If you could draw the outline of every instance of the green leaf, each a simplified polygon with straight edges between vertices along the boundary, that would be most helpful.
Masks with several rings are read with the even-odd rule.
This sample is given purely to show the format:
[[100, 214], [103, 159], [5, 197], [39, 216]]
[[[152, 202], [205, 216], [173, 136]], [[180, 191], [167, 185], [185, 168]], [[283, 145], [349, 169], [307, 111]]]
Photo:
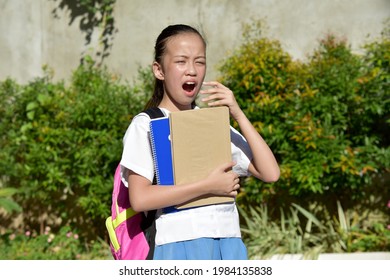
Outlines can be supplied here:
[[27, 117], [29, 120], [33, 120], [35, 115], [35, 111], [30, 111], [28, 112], [27, 113]]
[[320, 228], [325, 228], [325, 226], [311, 213], [305, 209], [298, 205], [294, 203], [292, 205], [308, 219], [311, 221]]
[[0, 198], [0, 209], [4, 209], [5, 211], [9, 213], [13, 211], [20, 212], [22, 211], [22, 208], [14, 201], [10, 199], [4, 198]]
[[0, 197], [9, 197], [18, 192], [18, 190], [14, 188], [0, 188]]
[[28, 103], [26, 107], [26, 111], [30, 111], [38, 107], [38, 103], [34, 101], [35, 102], [32, 102]]
[[47, 104], [50, 99], [50, 98], [51, 97], [46, 94], [38, 94], [37, 99], [39, 103], [43, 106]]

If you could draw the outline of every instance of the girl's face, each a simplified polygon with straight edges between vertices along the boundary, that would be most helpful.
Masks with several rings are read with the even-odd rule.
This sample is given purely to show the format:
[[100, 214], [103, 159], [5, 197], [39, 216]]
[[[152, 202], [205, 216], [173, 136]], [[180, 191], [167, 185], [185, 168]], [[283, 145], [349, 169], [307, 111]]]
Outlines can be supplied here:
[[202, 85], [206, 72], [206, 53], [205, 46], [202, 39], [196, 34], [190, 33], [184, 33], [175, 36], [169, 39], [166, 44], [166, 49], [162, 59], [161, 65], [156, 62], [152, 65], [156, 78], [162, 80], [164, 84], [164, 96], [160, 106], [172, 111], [191, 109], [191, 104], [195, 99]]

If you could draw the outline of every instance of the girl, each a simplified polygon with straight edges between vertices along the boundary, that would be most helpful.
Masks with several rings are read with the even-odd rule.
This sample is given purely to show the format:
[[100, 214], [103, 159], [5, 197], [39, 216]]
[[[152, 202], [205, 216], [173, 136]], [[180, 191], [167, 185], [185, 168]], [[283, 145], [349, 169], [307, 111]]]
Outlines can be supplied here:
[[[144, 113], [138, 114], [132, 121], [124, 137], [124, 146], [121, 164], [123, 181], [128, 187], [132, 208], [137, 211], [145, 211], [177, 205], [206, 194], [223, 195], [235, 197], [239, 188], [239, 177], [252, 175], [266, 182], [276, 182], [279, 177], [279, 168], [272, 152], [239, 107], [231, 90], [216, 81], [204, 82], [206, 71], [206, 42], [196, 29], [186, 25], [172, 25], [163, 30], [157, 39], [155, 47], [155, 60], [152, 66], [155, 79], [154, 93], [146, 107], [159, 107], [166, 115], [174, 111], [195, 109], [194, 101], [198, 93], [205, 96], [202, 101], [211, 106], [228, 106], [231, 116], [239, 125], [242, 135], [232, 128], [232, 150], [233, 160], [218, 167], [207, 177], [195, 182], [178, 186], [161, 186], [153, 185], [154, 169], [149, 137], [149, 117]], [[153, 259], [247, 259], [247, 250], [241, 239], [238, 213], [235, 203], [230, 203], [193, 208], [164, 214], [162, 209], [158, 211], [156, 222], [156, 246]], [[208, 89], [201, 90], [202, 85], [208, 86]], [[234, 172], [225, 172], [232, 168]]]

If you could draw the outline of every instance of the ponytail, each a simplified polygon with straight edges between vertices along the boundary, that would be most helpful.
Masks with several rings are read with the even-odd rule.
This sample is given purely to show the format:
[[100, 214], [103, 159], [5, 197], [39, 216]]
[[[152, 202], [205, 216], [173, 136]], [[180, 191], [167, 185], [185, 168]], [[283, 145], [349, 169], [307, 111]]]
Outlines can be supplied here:
[[164, 88], [162, 80], [155, 78], [153, 95], [152, 96], [146, 104], [144, 110], [155, 107], [158, 107], [162, 100], [164, 93]]

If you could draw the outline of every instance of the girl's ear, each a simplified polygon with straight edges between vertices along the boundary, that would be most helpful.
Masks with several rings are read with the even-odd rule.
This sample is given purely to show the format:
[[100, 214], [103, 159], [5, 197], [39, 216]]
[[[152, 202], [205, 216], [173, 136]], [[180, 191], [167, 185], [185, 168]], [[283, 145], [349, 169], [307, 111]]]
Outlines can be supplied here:
[[153, 62], [153, 63], [152, 67], [155, 78], [159, 79], [160, 80], [164, 80], [164, 75], [163, 70], [161, 66], [158, 62]]

